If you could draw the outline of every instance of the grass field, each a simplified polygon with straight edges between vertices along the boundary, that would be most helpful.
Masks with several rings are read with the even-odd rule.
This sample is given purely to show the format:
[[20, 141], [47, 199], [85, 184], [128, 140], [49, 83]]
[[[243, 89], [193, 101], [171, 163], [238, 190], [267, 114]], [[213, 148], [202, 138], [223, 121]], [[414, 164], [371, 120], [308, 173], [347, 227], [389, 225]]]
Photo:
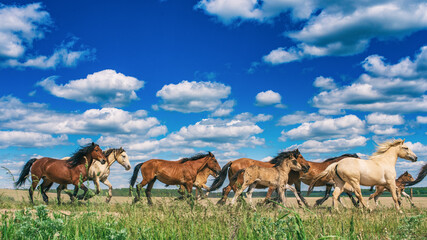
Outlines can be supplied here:
[[[324, 207], [306, 209], [298, 208], [293, 197], [288, 197], [290, 208], [285, 208], [269, 206], [258, 206], [256, 211], [252, 210], [244, 203], [234, 206], [218, 206], [214, 204], [218, 199], [211, 198], [195, 202], [190, 200], [184, 201], [175, 201], [170, 197], [160, 197], [154, 198], [154, 206], [148, 206], [144, 198], [140, 203], [131, 204], [131, 197], [115, 196], [110, 204], [104, 204], [104, 196], [97, 196], [86, 202], [76, 202], [72, 204], [64, 197], [65, 204], [58, 206], [56, 202], [56, 193], [48, 193], [51, 203], [47, 206], [43, 205], [40, 194], [35, 195], [36, 203], [35, 207], [29, 204], [27, 191], [8, 190], [0, 190], [0, 211], [1, 215], [0, 234], [0, 239], [327, 239], [331, 238], [342, 239], [427, 239], [427, 197], [415, 197], [414, 201], [418, 208], [412, 208], [404, 199], [403, 206], [404, 214], [399, 214], [393, 209], [390, 197], [380, 198], [381, 205], [370, 212], [363, 212], [359, 209], [349, 208], [336, 212], [329, 209], [330, 201], [326, 202]], [[307, 198], [311, 205], [317, 198]], [[345, 204], [350, 207], [350, 201], [344, 197]], [[373, 202], [369, 202], [371, 207], [375, 206]]]

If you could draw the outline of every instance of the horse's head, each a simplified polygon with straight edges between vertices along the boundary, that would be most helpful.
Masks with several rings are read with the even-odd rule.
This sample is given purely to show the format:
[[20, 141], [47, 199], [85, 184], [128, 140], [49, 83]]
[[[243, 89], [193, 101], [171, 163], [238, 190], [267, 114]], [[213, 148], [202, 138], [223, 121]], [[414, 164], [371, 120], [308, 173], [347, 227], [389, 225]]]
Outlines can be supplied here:
[[415, 180], [411, 174], [406, 171], [406, 172], [399, 177], [399, 180], [401, 180], [401, 182], [411, 182]]
[[210, 152], [209, 153], [207, 157], [208, 159], [206, 164], [208, 168], [212, 170], [217, 176], [221, 170], [221, 168], [214, 155]]
[[130, 166], [129, 158], [125, 150], [121, 147], [120, 149], [116, 150], [115, 155], [114, 155], [119, 164], [121, 164], [127, 171], [131, 169], [131, 164]]
[[288, 168], [289, 166], [291, 170], [296, 171], [303, 171], [303, 167], [302, 166], [295, 156], [294, 154], [291, 154], [289, 158], [285, 159], [286, 163], [287, 161]]
[[409, 160], [413, 162], [415, 162], [417, 161], [417, 157], [415, 153], [410, 149], [408, 147], [404, 142], [406, 140], [402, 140], [398, 146], [398, 151], [397, 153], [399, 157], [404, 159]]
[[297, 148], [296, 150], [295, 150], [293, 155], [295, 155], [296, 160], [301, 166], [303, 172], [305, 173], [309, 171], [310, 167], [309, 162], [306, 160], [305, 159], [299, 151]]
[[92, 160], [96, 160], [101, 162], [101, 164], [105, 164], [107, 159], [106, 158], [102, 150], [98, 145], [93, 142], [92, 143], [93, 149], [89, 154]]

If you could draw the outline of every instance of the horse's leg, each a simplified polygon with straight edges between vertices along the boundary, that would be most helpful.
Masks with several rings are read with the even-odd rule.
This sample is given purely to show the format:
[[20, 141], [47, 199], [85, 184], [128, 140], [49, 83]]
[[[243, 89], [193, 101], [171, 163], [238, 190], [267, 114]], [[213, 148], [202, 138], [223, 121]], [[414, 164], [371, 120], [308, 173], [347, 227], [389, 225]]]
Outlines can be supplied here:
[[370, 195], [369, 199], [370, 201], [373, 197], [374, 199], [374, 201], [377, 208], [378, 206], [378, 199], [380, 196], [384, 191], [384, 187], [382, 186], [378, 186], [377, 185], [376, 190], [373, 194]]
[[47, 205], [48, 203], [48, 196], [46, 195], [46, 191], [48, 191], [52, 185], [54, 183], [46, 179], [43, 179], [43, 181], [40, 187], [41, 194], [43, 198], [43, 200]]
[[241, 188], [235, 191], [235, 194], [232, 200], [231, 201], [230, 205], [234, 205], [236, 203], [237, 199], [242, 193], [249, 185], [249, 184], [245, 182], [241, 187]]
[[99, 176], [96, 175], [94, 179], [93, 180], [94, 183], [96, 187], [96, 192], [94, 193], [98, 195], [99, 194], [101, 189], [100, 188], [100, 183]]
[[254, 207], [252, 200], [252, 194], [257, 184], [257, 182], [255, 182], [250, 185], [249, 186], [249, 187], [246, 194], [248, 201], [251, 207], [251, 208], [255, 208]]
[[406, 192], [402, 191], [402, 195], [408, 199], [411, 204], [412, 207], [415, 207], [415, 205], [410, 197]]
[[150, 182], [148, 181], [154, 180], [150, 178], [150, 179], [146, 177], [145, 176], [145, 179], [143, 175], [143, 180], [141, 181], [142, 182], [136, 185], [136, 190], [137, 194], [134, 199], [133, 202], [135, 203], [140, 200], [140, 193], [142, 188]]
[[223, 187], [222, 194], [222, 196], [220, 200], [216, 203], [220, 205], [221, 205], [225, 204], [228, 197], [229, 192], [233, 189], [232, 188], [230, 185], [231, 184], [227, 185], [224, 189]]
[[79, 185], [77, 184], [73, 185], [75, 186], [74, 189], [73, 193], [70, 197], [71, 202], [73, 203], [75, 199], [77, 196], [79, 188]]
[[263, 201], [264, 204], [266, 204], [270, 202], [271, 197], [272, 193], [276, 190], [276, 188], [272, 186], [271, 185], [268, 189], [268, 191], [264, 200]]
[[153, 203], [152, 204], [151, 194], [151, 190], [156, 180], [156, 178], [153, 179], [149, 182], [147, 187], [145, 191], [148, 203], [148, 205], [152, 205]]
[[82, 183], [80, 183], [80, 188], [84, 191], [83, 194], [78, 197], [79, 200], [83, 200], [82, 199], [86, 200], [88, 199], [86, 195], [89, 189]]
[[360, 184], [358, 181], [353, 181], [355, 180], [349, 182], [349, 183], [353, 189], [355, 194], [359, 201], [362, 205], [362, 207], [368, 209], [368, 207], [364, 199], [363, 198], [361, 191]]
[[327, 184], [326, 183], [326, 188], [324, 197], [320, 199], [316, 200], [316, 202], [314, 206], [319, 206], [323, 204], [330, 196], [330, 195], [333, 185]]
[[[295, 182], [294, 185], [299, 198], [300, 198], [302, 202], [302, 204], [303, 202], [306, 207], [310, 207], [308, 203], [305, 199], [301, 193], [301, 180], [300, 182], [299, 180]], [[299, 205], [302, 206], [302, 205], [303, 204]]]
[[296, 199], [297, 199], [297, 202], [299, 206], [300, 207], [304, 206], [303, 205], [297, 190], [293, 186], [286, 184], [285, 187], [285, 189], [287, 189], [291, 190], [294, 194]]
[[281, 186], [277, 188], [279, 196], [283, 205], [284, 206], [286, 207], [287, 206], [286, 201], [285, 192], [285, 188]]
[[354, 206], [355, 207], [359, 207], [359, 203], [360, 202], [356, 201], [351, 192], [347, 191], [346, 192], [347, 196], [349, 197], [352, 202], [352, 203]]
[[335, 188], [333, 194], [333, 203], [332, 205], [335, 210], [339, 210], [338, 209], [339, 198], [344, 189], [344, 185], [345, 183], [343, 181], [336, 179], [337, 180], [335, 186]]
[[105, 181], [101, 181], [106, 185], [107, 185], [109, 189], [108, 193], [108, 197], [106, 199], [106, 203], [109, 203], [112, 197], [112, 185], [109, 181], [108, 179], [103, 180]]
[[202, 189], [203, 187], [206, 191], [206, 193], [205, 193], [202, 191], [201, 190], [202, 195], [202, 197], [201, 195], [202, 199], [204, 199], [208, 197], [209, 192], [210, 188], [205, 184], [202, 184]]
[[32, 182], [32, 184], [30, 188], [29, 189], [29, 193], [30, 199], [32, 204], [34, 204], [33, 199], [34, 188], [35, 190], [39, 182], [37, 179], [36, 181], [33, 177]]
[[61, 203], [61, 192], [65, 187], [66, 189], [66, 185], [64, 184], [63, 186], [62, 184], [58, 186], [57, 189], [57, 197], [58, 205], [62, 204]]
[[400, 212], [401, 213], [403, 212], [400, 209], [396, 192], [396, 188], [395, 181], [394, 179], [387, 181], [387, 186], [386, 186], [387, 188], [391, 193], [393, 201], [394, 201], [396, 210]]

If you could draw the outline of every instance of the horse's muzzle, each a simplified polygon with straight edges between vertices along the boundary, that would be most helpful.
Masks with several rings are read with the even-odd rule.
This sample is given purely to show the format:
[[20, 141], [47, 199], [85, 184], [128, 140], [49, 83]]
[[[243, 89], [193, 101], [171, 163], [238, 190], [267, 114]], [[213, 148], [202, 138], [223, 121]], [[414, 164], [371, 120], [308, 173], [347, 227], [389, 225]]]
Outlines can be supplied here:
[[103, 166], [106, 162], [106, 160], [102, 159], [101, 161], [100, 159], [100, 162]]
[[418, 156], [412, 157], [411, 155], [411, 160], [412, 162], [416, 162], [418, 158], [416, 157]]
[[302, 166], [302, 171], [305, 173], [309, 171], [310, 167], [311, 166], [306, 165], [308, 166]]

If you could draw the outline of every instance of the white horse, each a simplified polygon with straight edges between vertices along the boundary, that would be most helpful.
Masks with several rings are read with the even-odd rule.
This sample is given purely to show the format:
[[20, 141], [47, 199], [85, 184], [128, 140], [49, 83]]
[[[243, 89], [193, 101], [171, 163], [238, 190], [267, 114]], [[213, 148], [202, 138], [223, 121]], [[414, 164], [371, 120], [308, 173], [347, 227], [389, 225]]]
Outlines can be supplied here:
[[[108, 161], [104, 164], [99, 163], [101, 162], [95, 161], [90, 167], [88, 173], [88, 179], [93, 181], [96, 187], [96, 194], [99, 194], [100, 190], [100, 181], [109, 187], [109, 194], [106, 200], [107, 203], [111, 200], [112, 196], [112, 186], [108, 179], [110, 172], [110, 168], [112, 164], [116, 161], [124, 167], [128, 171], [131, 167], [128, 156], [126, 152], [122, 147], [118, 149], [109, 149], [103, 152], [106, 157]], [[64, 189], [66, 189], [66, 185], [60, 185], [57, 189], [60, 193]], [[68, 157], [62, 159], [66, 160]]]
[[346, 189], [352, 188], [363, 207], [367, 208], [368, 207], [362, 196], [360, 185], [367, 186], [371, 186], [378, 185], [386, 187], [391, 193], [397, 211], [400, 211], [400, 209], [396, 192], [396, 172], [395, 167], [398, 157], [414, 162], [417, 161], [417, 156], [404, 144], [404, 140], [399, 139], [390, 142], [386, 142], [379, 145], [377, 151], [368, 160], [364, 160], [356, 158], [346, 158], [327, 167], [324, 171], [317, 175], [311, 184], [308, 191], [310, 192], [317, 181], [324, 177], [328, 177], [333, 178], [335, 185], [335, 189], [333, 193], [333, 207], [338, 210], [338, 198], [342, 192]]

